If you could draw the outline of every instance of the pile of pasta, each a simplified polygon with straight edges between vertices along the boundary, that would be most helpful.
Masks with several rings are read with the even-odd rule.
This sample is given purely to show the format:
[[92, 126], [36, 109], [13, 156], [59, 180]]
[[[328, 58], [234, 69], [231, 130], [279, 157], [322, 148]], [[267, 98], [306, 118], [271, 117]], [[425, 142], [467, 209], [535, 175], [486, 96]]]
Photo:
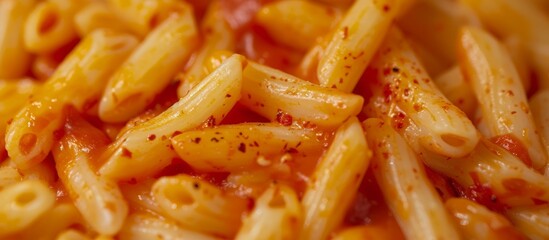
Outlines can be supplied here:
[[339, 239], [549, 239], [549, 1], [540, 0], [101, 0], [0, 0], [0, 239]]

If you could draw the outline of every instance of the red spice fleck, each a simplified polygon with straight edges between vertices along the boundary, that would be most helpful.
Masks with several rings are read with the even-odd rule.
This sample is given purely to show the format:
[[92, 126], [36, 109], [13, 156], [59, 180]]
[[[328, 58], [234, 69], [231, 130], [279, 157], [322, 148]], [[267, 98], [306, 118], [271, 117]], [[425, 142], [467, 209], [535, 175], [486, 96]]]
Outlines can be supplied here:
[[122, 148], [122, 156], [130, 158], [132, 158], [132, 152], [127, 149], [128, 148]]
[[281, 125], [285, 126], [289, 126], [291, 125], [293, 121], [293, 117], [289, 114], [282, 111], [283, 110], [278, 109], [276, 116], [276, 121], [280, 123]]
[[155, 134], [150, 134], [147, 138], [147, 140], [151, 141], [155, 140], [156, 136]]
[[246, 145], [244, 143], [240, 143], [238, 149], [240, 152], [245, 153], [246, 151]]
[[384, 12], [388, 12], [390, 9], [390, 5], [389, 7], [386, 3], [384, 6], [383, 4], [383, 10]]

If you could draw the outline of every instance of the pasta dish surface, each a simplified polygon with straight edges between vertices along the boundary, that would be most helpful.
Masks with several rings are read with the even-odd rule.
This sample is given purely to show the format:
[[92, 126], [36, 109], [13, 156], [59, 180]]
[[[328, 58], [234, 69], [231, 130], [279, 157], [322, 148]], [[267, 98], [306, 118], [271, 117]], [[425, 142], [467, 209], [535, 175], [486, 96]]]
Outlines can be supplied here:
[[549, 1], [543, 0], [0, 0], [0, 239], [58, 240], [195, 239], [283, 240], [444, 239], [549, 239]]

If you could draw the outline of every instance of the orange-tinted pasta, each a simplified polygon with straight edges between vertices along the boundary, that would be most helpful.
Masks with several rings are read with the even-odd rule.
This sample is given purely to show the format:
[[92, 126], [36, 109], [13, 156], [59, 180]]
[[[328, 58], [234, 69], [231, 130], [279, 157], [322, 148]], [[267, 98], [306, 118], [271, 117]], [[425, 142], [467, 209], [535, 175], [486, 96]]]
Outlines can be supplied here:
[[0, 239], [91, 239], [95, 240], [174, 239], [302, 240], [425, 239], [543, 239], [549, 238], [549, 5], [546, 0], [0, 0]]

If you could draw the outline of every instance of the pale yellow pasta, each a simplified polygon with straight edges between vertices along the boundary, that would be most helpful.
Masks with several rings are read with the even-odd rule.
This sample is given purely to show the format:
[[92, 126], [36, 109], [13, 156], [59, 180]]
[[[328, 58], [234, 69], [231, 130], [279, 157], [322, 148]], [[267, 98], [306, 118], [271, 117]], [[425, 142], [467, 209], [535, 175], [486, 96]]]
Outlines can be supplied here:
[[511, 239], [520, 239], [524, 238], [503, 215], [501, 215], [488, 209], [484, 206], [473, 201], [462, 198], [451, 198], [445, 201], [445, 205], [461, 233], [463, 238], [468, 239], [484, 239], [488, 240]]
[[318, 38], [328, 33], [333, 26], [337, 23], [341, 14], [337, 9], [325, 5], [307, 1], [297, 0], [284, 0], [263, 5], [256, 15], [257, 22], [266, 29], [268, 33], [275, 41], [279, 43], [300, 51], [307, 51], [311, 46], [315, 44]]
[[222, 50], [226, 50], [233, 51], [235, 47], [235, 34], [223, 17], [221, 6], [219, 1], [215, 1], [209, 5], [208, 9], [200, 25], [200, 31], [203, 37], [201, 47], [194, 55], [192, 59], [192, 63], [190, 67], [184, 71], [178, 90], [178, 96], [183, 97], [209, 73], [206, 68], [209, 57], [217, 51]]
[[53, 167], [46, 163], [41, 163], [28, 169], [18, 169], [14, 162], [10, 159], [5, 159], [0, 165], [0, 189], [19, 182], [29, 180], [36, 180], [41, 181], [45, 184], [50, 185], [54, 184], [57, 178], [57, 176]]
[[281, 117], [285, 118], [291, 124], [292, 120], [307, 122], [314, 125], [331, 128], [337, 126], [350, 117], [355, 116], [360, 112], [363, 101], [362, 96], [342, 92], [335, 89], [324, 88], [300, 79], [275, 69], [256, 63], [250, 62], [244, 70], [244, 83], [242, 91], [242, 99], [239, 101], [245, 106], [272, 121], [280, 121]]
[[172, 143], [175, 150], [181, 158], [196, 170], [207, 172], [233, 172], [246, 169], [269, 166], [275, 157], [279, 157], [284, 154], [289, 153], [304, 155], [315, 153], [318, 149], [322, 147], [322, 143], [316, 139], [316, 133], [308, 129], [303, 129], [281, 126], [278, 124], [262, 124], [246, 123], [248, 124], [226, 125], [205, 129], [187, 131], [173, 138]]
[[197, 30], [195, 25], [194, 16], [190, 7], [187, 7], [179, 13], [168, 18], [156, 28], [150, 32], [141, 44], [113, 75], [105, 89], [99, 105], [99, 115], [102, 120], [108, 122], [124, 122], [142, 112], [169, 83], [172, 77], [185, 65], [185, 61], [193, 51], [197, 43]]
[[122, 31], [131, 32], [131, 30], [128, 23], [110, 7], [105, 3], [100, 1], [92, 2], [85, 7], [78, 11], [74, 17], [74, 22], [76, 30], [79, 36], [83, 37], [91, 33], [95, 30], [104, 28], [118, 31]]
[[442, 200], [429, 180], [420, 161], [404, 139], [387, 123], [379, 119], [369, 119], [364, 122], [368, 143], [374, 152], [372, 167], [376, 179], [387, 203], [399, 224], [405, 236], [409, 239], [459, 239], [459, 234], [443, 204]]
[[122, 17], [129, 25], [133, 32], [141, 36], [145, 36], [159, 24], [162, 22], [172, 14], [188, 11], [188, 7], [185, 2], [177, 0], [107, 0], [108, 3], [114, 8], [118, 15]]
[[128, 218], [118, 236], [120, 240], [144, 240], [159, 239], [157, 240], [166, 239], [182, 239], [205, 240], [214, 240], [219, 238], [207, 235], [182, 228], [171, 220], [147, 213], [133, 213]]
[[[541, 90], [529, 99], [529, 103], [530, 109], [532, 111], [532, 115], [537, 129], [539, 134], [542, 141], [543, 146], [547, 155], [549, 155], [549, 111], [547, 108], [547, 103], [549, 103], [549, 90]], [[549, 164], [546, 164], [545, 173], [549, 175], [549, 171], [547, 171]]]
[[247, 201], [237, 197], [226, 194], [215, 186], [203, 180], [196, 179], [187, 175], [181, 174], [176, 176], [160, 178], [152, 187], [152, 194], [160, 209], [163, 215], [177, 222], [184, 227], [194, 231], [210, 234], [217, 236], [231, 238], [236, 234], [240, 226], [241, 216], [247, 206]]
[[426, 165], [452, 179], [465, 189], [465, 193], [473, 191], [483, 194], [475, 198], [482, 204], [488, 205], [498, 209], [509, 207], [525, 206], [549, 200], [549, 183], [545, 177], [526, 165], [519, 159], [504, 149], [485, 139], [481, 139], [478, 145], [468, 156], [461, 158], [449, 158], [433, 155], [428, 152], [422, 152], [421, 154]]
[[532, 206], [528, 206], [513, 208], [507, 211], [506, 215], [515, 226], [519, 230], [526, 235], [529, 239], [536, 240], [541, 240], [549, 238], [549, 205], [543, 204], [544, 205]]
[[55, 199], [55, 195], [47, 185], [39, 181], [23, 181], [10, 186], [1, 190], [0, 193], [0, 237], [22, 230], [28, 226], [46, 212], [54, 205]]
[[144, 123], [127, 131], [114, 142], [106, 153], [106, 162], [100, 169], [100, 174], [116, 179], [127, 179], [143, 177], [152, 175], [168, 165], [176, 154], [171, 148], [170, 138], [186, 130], [197, 127], [204, 123], [208, 125], [214, 125], [222, 120], [239, 99], [242, 83], [242, 68], [245, 61], [242, 56], [234, 55], [227, 60], [186, 95], [164, 112]]
[[254, 209], [246, 218], [235, 239], [239, 240], [258, 239], [272, 240], [293, 239], [298, 235], [301, 227], [302, 214], [302, 207], [296, 194], [292, 188], [282, 185], [272, 184], [255, 202]]
[[[463, 112], [449, 101], [439, 90], [421, 65], [404, 37], [398, 29], [394, 28], [388, 34], [386, 40], [380, 48], [370, 67], [372, 72], [370, 76], [377, 81], [371, 81], [369, 87], [373, 88], [374, 96], [370, 100], [369, 107], [379, 112], [375, 116], [392, 121], [396, 129], [407, 131], [407, 138], [413, 139], [411, 143], [418, 144], [441, 155], [457, 157], [466, 155], [473, 150], [479, 140], [479, 134], [472, 123]], [[407, 128], [414, 125], [418, 128]], [[412, 123], [407, 123], [408, 119]]]
[[22, 106], [24, 106], [28, 99], [33, 93], [37, 92], [41, 84], [36, 83], [31, 79], [19, 79], [15, 81], [0, 80], [0, 160], [6, 157], [5, 150], [5, 134], [7, 126], [11, 119], [15, 116]]
[[365, 139], [364, 132], [356, 117], [352, 117], [340, 126], [336, 132], [334, 139], [327, 151], [322, 157], [313, 174], [305, 192], [302, 201], [304, 213], [303, 228], [300, 235], [300, 239], [311, 239], [320, 240], [327, 239], [330, 233], [340, 225], [345, 213], [349, 207], [368, 167], [372, 153], [369, 149]]
[[116, 182], [103, 176], [98, 176], [95, 171], [94, 161], [96, 157], [104, 151], [109, 140], [105, 134], [80, 118], [75, 111], [69, 112], [64, 128], [64, 135], [54, 144], [52, 152], [55, 160], [55, 165], [61, 182], [67, 190], [68, 194], [86, 222], [90, 225], [92, 229], [101, 234], [112, 235], [118, 232], [121, 228], [128, 213], [128, 204], [124, 199]]
[[22, 231], [12, 237], [15, 239], [26, 240], [48, 240], [53, 239], [64, 230], [68, 228], [82, 223], [82, 217], [78, 211], [72, 203], [59, 203], [43, 214], [30, 225], [28, 228], [33, 230], [29, 231]]
[[477, 107], [478, 103], [475, 97], [475, 95], [469, 83], [465, 80], [458, 65], [452, 67], [438, 76], [438, 77], [433, 79], [436, 85], [446, 98], [466, 114], [471, 119], [474, 114]]
[[528, 50], [526, 45], [519, 37], [513, 36], [501, 40], [503, 44], [506, 48], [510, 56], [517, 71], [524, 89], [528, 93], [532, 88], [534, 83], [531, 77], [531, 70], [530, 63], [528, 57]]
[[25, 23], [24, 32], [24, 42], [27, 49], [34, 53], [50, 53], [78, 38], [73, 21], [74, 16], [80, 7], [85, 4], [86, 0], [47, 0], [42, 2], [41, 2], [33, 9]]
[[[403, 16], [400, 16], [396, 22], [400, 29], [405, 33], [407, 37], [416, 41], [426, 48], [429, 53], [435, 55], [440, 64], [448, 68], [452, 66], [456, 61], [455, 44], [455, 40], [462, 25], [469, 22], [463, 15], [462, 10], [457, 2], [453, 1], [427, 0], [421, 0], [416, 2]], [[426, 34], [424, 29], [429, 29], [431, 34]], [[438, 37], [433, 37], [433, 34]]]
[[35, 94], [32, 100], [23, 107], [13, 119], [6, 132], [6, 148], [11, 159], [22, 169], [28, 168], [42, 161], [50, 151], [54, 138], [53, 134], [61, 125], [63, 118], [63, 108], [70, 103], [79, 110], [84, 111], [90, 109], [97, 100], [106, 83], [106, 79], [129, 54], [137, 44], [137, 40], [131, 35], [101, 30], [88, 35], [71, 53], [62, 63], [51, 78], [44, 84], [39, 93]]
[[120, 188], [122, 193], [130, 208], [130, 211], [140, 211], [154, 213], [161, 213], [151, 193], [151, 189], [156, 179], [152, 178], [148, 178], [144, 179], [137, 183], [124, 183], [120, 184]]
[[386, 32], [389, 28], [403, 0], [382, 0], [378, 1], [364, 0], [356, 0], [340, 22], [332, 37], [319, 60], [317, 72], [320, 85], [331, 88], [335, 88], [345, 92], [351, 92], [354, 88], [363, 72], [378, 48], [382, 41]]
[[538, 8], [530, 1], [500, 0], [460, 0], [460, 2], [469, 7], [475, 12], [487, 27], [500, 35], [511, 37], [512, 36], [519, 37], [529, 48], [529, 56], [538, 78], [540, 88], [544, 89], [549, 87], [549, 68], [547, 64], [547, 59], [549, 59], [549, 32], [545, 30], [549, 28], [549, 16], [542, 9]]
[[10, 79], [23, 77], [29, 69], [31, 62], [31, 54], [26, 51], [24, 43], [24, 26], [27, 16], [28, 16], [37, 2], [34, 0], [4, 0], [0, 2], [0, 74], [0, 79]]
[[500, 43], [487, 33], [477, 28], [464, 28], [459, 36], [458, 52], [460, 59], [460, 66], [463, 70], [464, 76], [471, 85], [479, 104], [488, 132], [482, 132], [486, 137], [490, 138], [509, 135], [518, 139], [528, 150], [529, 159], [535, 168], [541, 170], [547, 163], [547, 155], [540, 141], [532, 115], [529, 108], [525, 92], [517, 72], [509, 55]]

